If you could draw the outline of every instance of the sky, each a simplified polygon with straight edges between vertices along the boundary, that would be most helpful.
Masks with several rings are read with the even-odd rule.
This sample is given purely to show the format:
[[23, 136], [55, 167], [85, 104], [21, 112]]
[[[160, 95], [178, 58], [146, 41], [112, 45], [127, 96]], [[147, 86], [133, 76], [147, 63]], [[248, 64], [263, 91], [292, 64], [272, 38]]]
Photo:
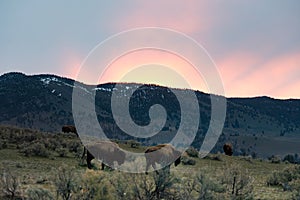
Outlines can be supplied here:
[[[117, 33], [135, 28], [148, 27], [158, 27], [170, 29], [180, 32], [192, 38], [204, 47], [215, 64], [224, 86], [225, 96], [230, 97], [241, 97], [268, 96], [281, 99], [300, 98], [300, 1], [296, 0], [209, 0], [205, 1], [193, 0], [186, 1], [178, 0], [151, 1], [131, 0], [89, 1], [61, 1], [57, 0], [45, 1], [28, 0], [28, 1], [5, 0], [0, 2], [0, 74], [12, 71], [19, 71], [29, 74], [49, 73], [72, 78], [76, 78], [83, 61], [92, 49], [101, 42]], [[151, 57], [149, 51], [142, 51], [138, 57]], [[194, 74], [188, 66], [183, 72], [187, 74]], [[191, 81], [198, 82], [197, 78], [187, 75]], [[115, 74], [119, 69], [115, 68], [111, 73]], [[163, 59], [163, 54], [154, 59]], [[174, 66], [175, 72], [179, 67]], [[180, 85], [171, 85], [175, 87], [180, 87]], [[200, 87], [195, 89], [206, 90]], [[143, 65], [143, 60], [138, 63]]]

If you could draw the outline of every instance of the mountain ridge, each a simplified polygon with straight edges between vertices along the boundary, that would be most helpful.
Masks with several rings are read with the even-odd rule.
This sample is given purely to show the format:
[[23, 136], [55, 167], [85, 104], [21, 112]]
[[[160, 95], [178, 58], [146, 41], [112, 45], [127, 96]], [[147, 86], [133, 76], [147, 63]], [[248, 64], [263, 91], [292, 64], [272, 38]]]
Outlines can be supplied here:
[[[0, 112], [0, 124], [7, 125], [12, 125], [20, 127], [38, 129], [44, 131], [60, 131], [62, 125], [67, 124], [74, 124], [72, 113], [72, 92], [74, 87], [74, 80], [67, 78], [49, 74], [29, 75], [17, 72], [13, 72], [4, 74], [0, 76], [0, 97], [1, 101]], [[296, 99], [281, 100], [263, 96], [264, 97], [244, 98], [227, 98], [227, 109], [223, 132], [215, 148], [215, 152], [220, 149], [222, 142], [229, 141], [233, 143], [239, 151], [239, 153], [243, 153], [241, 149], [245, 148], [248, 153], [254, 152], [263, 147], [258, 146], [259, 141], [273, 141], [293, 140], [293, 138], [300, 138], [300, 100]], [[155, 103], [162, 104], [168, 111], [168, 119], [162, 131], [156, 138], [154, 137], [148, 140], [141, 140], [142, 142], [157, 143], [159, 139], [167, 143], [176, 133], [176, 131], [180, 125], [180, 108], [176, 102], [176, 99], [167, 87], [150, 84], [120, 83], [121, 95], [128, 96], [132, 88], [139, 88], [130, 98], [133, 112], [131, 114], [132, 120], [139, 125], [147, 125], [149, 122], [149, 108]], [[88, 85], [76, 82], [82, 90], [89, 92], [95, 91], [96, 96], [95, 103], [98, 120], [110, 137], [120, 137], [120, 139], [135, 139], [128, 136], [117, 127], [114, 121], [111, 111], [110, 102], [111, 94], [116, 83], [108, 83], [96, 85]], [[198, 148], [202, 142], [210, 122], [211, 108], [210, 95], [199, 91], [194, 91], [199, 101], [200, 113], [199, 129], [193, 144]], [[163, 97], [170, 98], [167, 102]], [[174, 89], [183, 91], [185, 89]]]
[[[63, 79], [70, 80], [74, 82], [75, 81], [73, 78], [65, 76], [61, 76], [56, 74], [49, 73], [41, 74], [31, 74], [29, 75], [23, 72], [19, 71], [9, 71], [11, 72], [6, 72], [2, 74], [0, 74], [0, 81], [2, 76], [9, 76], [12, 74], [18, 74], [24, 76], [32, 77], [33, 76], [51, 76]], [[265, 95], [259, 96], [250, 96], [246, 97], [234, 96], [229, 97], [225, 95], [224, 97], [227, 99], [255, 99], [264, 98], [281, 101], [296, 100], [300, 100], [300, 98], [282, 98], [269, 96]], [[164, 86], [157, 84], [140, 83], [136, 82], [118, 82], [118, 84], [128, 84], [147, 85], [155, 85], [161, 87], [166, 87], [168, 86]], [[193, 90], [193, 91], [202, 93], [210, 95], [212, 95], [199, 90], [194, 89], [184, 88], [168, 87], [168, 88], [183, 90]], [[116, 82], [105, 82], [107, 83], [97, 84], [96, 83], [97, 86], [101, 85], [110, 84], [116, 84]], [[81, 84], [89, 85], [82, 82], [76, 80], [76, 82], [77, 82]], [[214, 95], [218, 96], [222, 96], [223, 95], [213, 94]]]

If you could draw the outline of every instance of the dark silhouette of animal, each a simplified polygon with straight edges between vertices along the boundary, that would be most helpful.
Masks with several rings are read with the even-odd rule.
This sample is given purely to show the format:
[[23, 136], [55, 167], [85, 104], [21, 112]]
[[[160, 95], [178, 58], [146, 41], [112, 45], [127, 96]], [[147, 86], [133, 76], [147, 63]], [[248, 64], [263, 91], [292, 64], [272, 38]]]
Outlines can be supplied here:
[[62, 128], [62, 132], [67, 133], [75, 133], [78, 137], [78, 134], [75, 126], [71, 125], [64, 125]]
[[106, 164], [110, 169], [112, 165], [113, 166], [115, 161], [119, 164], [117, 165], [122, 165], [125, 161], [126, 154], [122, 151], [116, 143], [108, 141], [102, 141], [98, 142], [94, 143], [96, 144], [88, 145], [86, 149], [87, 155], [87, 165], [90, 170], [92, 167], [91, 161], [96, 158], [96, 159], [101, 160], [102, 164], [102, 168], [100, 169], [104, 170]]
[[[115, 160], [120, 165], [124, 163], [125, 159], [125, 153], [119, 149], [118, 145], [115, 143], [107, 141], [101, 141], [87, 147], [87, 149], [84, 145], [83, 155], [82, 153], [81, 160], [85, 159], [84, 158], [86, 154], [86, 159], [87, 165], [89, 169], [92, 169], [92, 166], [91, 161], [95, 158], [93, 154], [98, 156], [95, 157], [99, 160], [102, 160], [102, 170], [104, 170], [105, 166], [104, 162], [105, 164], [106, 162], [109, 166], [107, 167], [113, 166]], [[62, 132], [67, 133], [74, 133], [79, 137], [75, 126], [71, 125], [64, 125], [62, 128]]]
[[166, 165], [166, 168], [169, 172], [170, 166], [173, 162], [174, 160], [174, 165], [176, 166], [180, 164], [181, 160], [181, 152], [175, 149], [172, 145], [168, 144], [160, 144], [160, 145], [149, 147], [147, 148], [145, 152], [146, 162], [146, 175], [148, 172], [148, 170], [151, 165], [157, 174], [158, 172], [156, 169], [156, 163], [163, 165]]
[[[78, 135], [76, 127], [72, 125], [65, 125], [63, 126], [62, 127], [62, 132], [67, 133], [75, 133], [78, 138], [79, 138], [79, 135]], [[91, 154], [90, 154], [86, 148], [84, 147], [83, 153], [81, 157], [81, 162], [82, 162], [86, 154], [89, 155], [90, 155], [89, 157], [91, 157]], [[87, 160], [88, 158], [88, 157], [87, 155]], [[88, 164], [88, 161], [87, 162]]]
[[233, 152], [233, 148], [231, 144], [229, 143], [225, 143], [223, 147], [223, 152], [224, 150], [225, 155], [232, 156]]

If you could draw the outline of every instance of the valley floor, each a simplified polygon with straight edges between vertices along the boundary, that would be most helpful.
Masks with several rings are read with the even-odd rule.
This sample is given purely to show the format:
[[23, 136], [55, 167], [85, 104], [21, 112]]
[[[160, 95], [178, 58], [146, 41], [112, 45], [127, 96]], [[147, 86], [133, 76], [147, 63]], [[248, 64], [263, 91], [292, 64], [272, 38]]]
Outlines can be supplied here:
[[[1, 128], [0, 136], [1, 140], [0, 151], [1, 192], [0, 196], [9, 198], [13, 195], [11, 191], [15, 184], [14, 198], [33, 199], [82, 199], [158, 199], [162, 198], [169, 199], [199, 199], [202, 195], [202, 199], [300, 199], [300, 169], [299, 165], [282, 162], [273, 163], [265, 160], [246, 157], [231, 157], [221, 154], [212, 154], [203, 159], [185, 156], [194, 161], [193, 165], [181, 164], [176, 167], [172, 166], [170, 175], [164, 172], [144, 174], [132, 174], [106, 169], [102, 171], [98, 162], [93, 162], [94, 166], [92, 170], [87, 169], [86, 164], [81, 161], [82, 146], [77, 146], [78, 139], [71, 134], [49, 134], [39, 133], [29, 130]], [[133, 148], [128, 144], [123, 143], [120, 147], [135, 151], [143, 151], [144, 147]], [[47, 141], [51, 143], [54, 139], [58, 141], [55, 148], [48, 143], [38, 146], [43, 142]], [[33, 144], [37, 145], [37, 149], [44, 152], [35, 152]], [[38, 135], [34, 138], [28, 139], [33, 134]], [[288, 174], [290, 170], [292, 174]]]

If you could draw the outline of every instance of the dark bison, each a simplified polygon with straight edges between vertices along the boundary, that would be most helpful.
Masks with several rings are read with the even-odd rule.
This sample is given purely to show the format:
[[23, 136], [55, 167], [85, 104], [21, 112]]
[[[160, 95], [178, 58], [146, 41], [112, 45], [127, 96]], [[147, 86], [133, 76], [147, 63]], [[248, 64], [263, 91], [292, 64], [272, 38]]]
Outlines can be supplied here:
[[91, 161], [95, 158], [102, 161], [102, 170], [104, 170], [105, 165], [109, 165], [107, 166], [110, 167], [114, 165], [114, 161], [115, 161], [119, 164], [117, 165], [122, 165], [125, 161], [125, 156], [126, 158], [125, 152], [122, 151], [116, 143], [108, 141], [103, 141], [90, 145], [88, 145], [86, 149], [87, 155], [87, 164], [89, 169], [91, 169], [92, 168]]
[[67, 133], [71, 133], [69, 132], [75, 133], [78, 137], [78, 134], [75, 126], [71, 125], [64, 125], [62, 128], [62, 132]]
[[163, 165], [168, 165], [165, 167], [169, 170], [172, 163], [175, 159], [174, 165], [176, 166], [180, 164], [181, 160], [181, 152], [176, 150], [172, 145], [168, 144], [160, 144], [160, 145], [149, 147], [147, 148], [145, 152], [146, 162], [146, 175], [147, 173], [149, 168], [151, 165], [155, 171], [156, 169], [156, 163]]
[[[120, 165], [124, 163], [125, 159], [125, 153], [119, 149], [118, 145], [115, 143], [107, 141], [101, 141], [89, 146], [85, 147], [84, 148], [81, 160], [83, 160], [86, 154], [86, 159], [87, 165], [89, 169], [92, 169], [92, 166], [91, 161], [95, 158], [92, 154], [97, 155], [96, 157], [97, 159], [102, 161], [102, 170], [103, 170], [105, 166], [104, 162], [110, 166], [108, 167], [113, 166], [115, 160]], [[79, 137], [75, 126], [71, 125], [64, 125], [62, 128], [62, 132], [66, 133], [70, 133], [70, 132], [74, 133]]]
[[232, 156], [233, 152], [233, 148], [231, 144], [229, 143], [225, 143], [223, 147], [223, 148], [225, 155]]

